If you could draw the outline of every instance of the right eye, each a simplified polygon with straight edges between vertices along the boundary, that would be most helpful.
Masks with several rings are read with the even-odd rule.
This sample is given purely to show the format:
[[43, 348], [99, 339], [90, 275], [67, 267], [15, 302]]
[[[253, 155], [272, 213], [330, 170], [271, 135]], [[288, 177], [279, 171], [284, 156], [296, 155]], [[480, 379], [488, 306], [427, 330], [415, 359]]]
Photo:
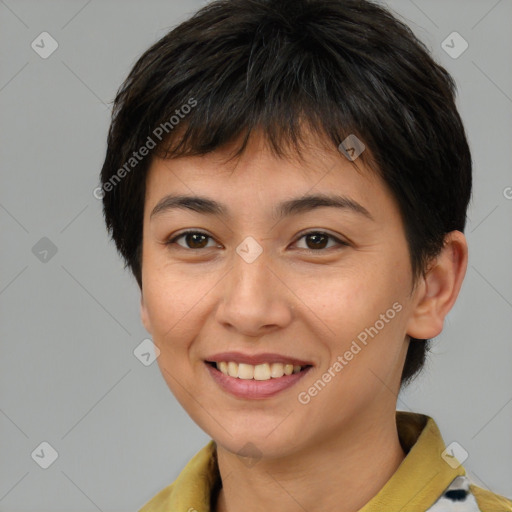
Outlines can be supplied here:
[[[175, 244], [184, 249], [190, 250], [194, 250], [208, 248], [213, 247], [205, 245], [205, 241], [210, 238], [213, 243], [214, 239], [206, 233], [199, 231], [187, 230], [168, 240], [165, 245], [170, 246]], [[180, 238], [184, 238], [186, 245], [185, 246], [177, 242]], [[214, 243], [213, 248], [217, 245]]]

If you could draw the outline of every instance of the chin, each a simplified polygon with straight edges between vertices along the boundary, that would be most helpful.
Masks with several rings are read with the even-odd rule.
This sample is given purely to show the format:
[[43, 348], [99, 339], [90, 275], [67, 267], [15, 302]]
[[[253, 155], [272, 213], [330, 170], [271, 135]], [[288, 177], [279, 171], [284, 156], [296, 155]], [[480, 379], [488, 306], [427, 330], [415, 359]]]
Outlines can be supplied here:
[[215, 439], [218, 446], [231, 453], [240, 457], [243, 461], [247, 459], [246, 464], [253, 464], [257, 461], [263, 459], [274, 459], [288, 456], [294, 453], [297, 449], [297, 445], [291, 443], [290, 437], [287, 433], [284, 437], [251, 432], [247, 432], [247, 434], [240, 433], [230, 436], [224, 433], [220, 438]]

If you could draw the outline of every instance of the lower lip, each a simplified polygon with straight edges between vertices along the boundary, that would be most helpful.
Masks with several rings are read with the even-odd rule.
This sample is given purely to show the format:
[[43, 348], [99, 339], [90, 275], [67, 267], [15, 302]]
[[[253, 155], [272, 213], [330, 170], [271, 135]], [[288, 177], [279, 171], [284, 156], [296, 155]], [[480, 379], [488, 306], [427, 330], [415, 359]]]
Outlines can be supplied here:
[[236, 378], [226, 375], [216, 368], [209, 364], [205, 363], [212, 377], [222, 389], [239, 398], [252, 399], [262, 399], [271, 397], [291, 387], [307, 374], [312, 367], [310, 366], [303, 370], [297, 373], [284, 376], [263, 381]]

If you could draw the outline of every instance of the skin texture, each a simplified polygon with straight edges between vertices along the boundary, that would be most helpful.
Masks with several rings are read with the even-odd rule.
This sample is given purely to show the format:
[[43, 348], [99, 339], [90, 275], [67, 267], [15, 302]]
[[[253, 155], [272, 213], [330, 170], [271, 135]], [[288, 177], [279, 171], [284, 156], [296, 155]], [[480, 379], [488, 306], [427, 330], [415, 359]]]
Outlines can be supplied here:
[[[358, 161], [359, 170], [335, 149], [329, 150], [311, 140], [302, 160], [274, 157], [257, 132], [240, 158], [227, 163], [230, 146], [205, 156], [153, 161], [148, 173], [144, 212], [141, 319], [160, 351], [158, 363], [168, 386], [192, 419], [217, 442], [219, 467], [223, 483], [216, 505], [219, 512], [240, 510], [267, 511], [272, 508], [284, 511], [315, 510], [344, 512], [357, 511], [379, 491], [405, 457], [396, 434], [395, 412], [401, 374], [410, 336], [427, 339], [438, 335], [459, 291], [467, 265], [467, 245], [462, 232], [447, 234], [445, 247], [425, 276], [413, 285], [408, 249], [398, 208], [383, 181]], [[273, 397], [257, 400], [236, 398], [217, 387], [203, 362], [215, 353], [233, 350], [251, 354], [273, 352], [312, 362], [314, 367], [295, 385]], [[372, 326], [397, 302], [402, 308], [307, 405], [299, 402], [298, 393], [308, 390], [366, 328]], [[322, 207], [278, 220], [272, 213], [276, 203], [314, 193], [338, 194], [350, 197], [369, 211], [373, 220], [347, 209]], [[151, 210], [169, 193], [207, 196], [228, 206], [231, 216], [226, 218], [179, 209], [163, 212], [150, 219]], [[264, 251], [254, 262], [248, 263], [235, 252], [237, 247], [248, 235], [254, 238]], [[199, 239], [201, 248], [185, 236], [168, 246], [164, 243], [184, 229], [205, 231], [211, 238]], [[319, 250], [303, 232], [325, 231], [349, 245], [325, 238]], [[236, 454], [249, 442], [256, 447], [257, 462], [253, 464]]]

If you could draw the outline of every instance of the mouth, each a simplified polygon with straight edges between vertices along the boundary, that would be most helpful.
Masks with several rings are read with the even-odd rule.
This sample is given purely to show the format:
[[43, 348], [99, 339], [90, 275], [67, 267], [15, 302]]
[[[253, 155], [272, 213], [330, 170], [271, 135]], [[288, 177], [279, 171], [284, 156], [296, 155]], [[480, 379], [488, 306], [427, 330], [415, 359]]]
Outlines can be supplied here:
[[205, 361], [205, 367], [213, 380], [223, 391], [238, 399], [249, 400], [269, 399], [293, 387], [312, 369], [314, 365], [296, 365], [284, 363], [262, 363], [254, 365], [229, 361]]
[[205, 361], [205, 363], [227, 376], [238, 379], [243, 380], [268, 381], [281, 378], [295, 374], [303, 373], [313, 366], [309, 364], [305, 365], [295, 365], [291, 363], [282, 363], [278, 362], [270, 363], [263, 363], [255, 365], [244, 363], [239, 363], [232, 361], [222, 361], [218, 362], [212, 361]]

